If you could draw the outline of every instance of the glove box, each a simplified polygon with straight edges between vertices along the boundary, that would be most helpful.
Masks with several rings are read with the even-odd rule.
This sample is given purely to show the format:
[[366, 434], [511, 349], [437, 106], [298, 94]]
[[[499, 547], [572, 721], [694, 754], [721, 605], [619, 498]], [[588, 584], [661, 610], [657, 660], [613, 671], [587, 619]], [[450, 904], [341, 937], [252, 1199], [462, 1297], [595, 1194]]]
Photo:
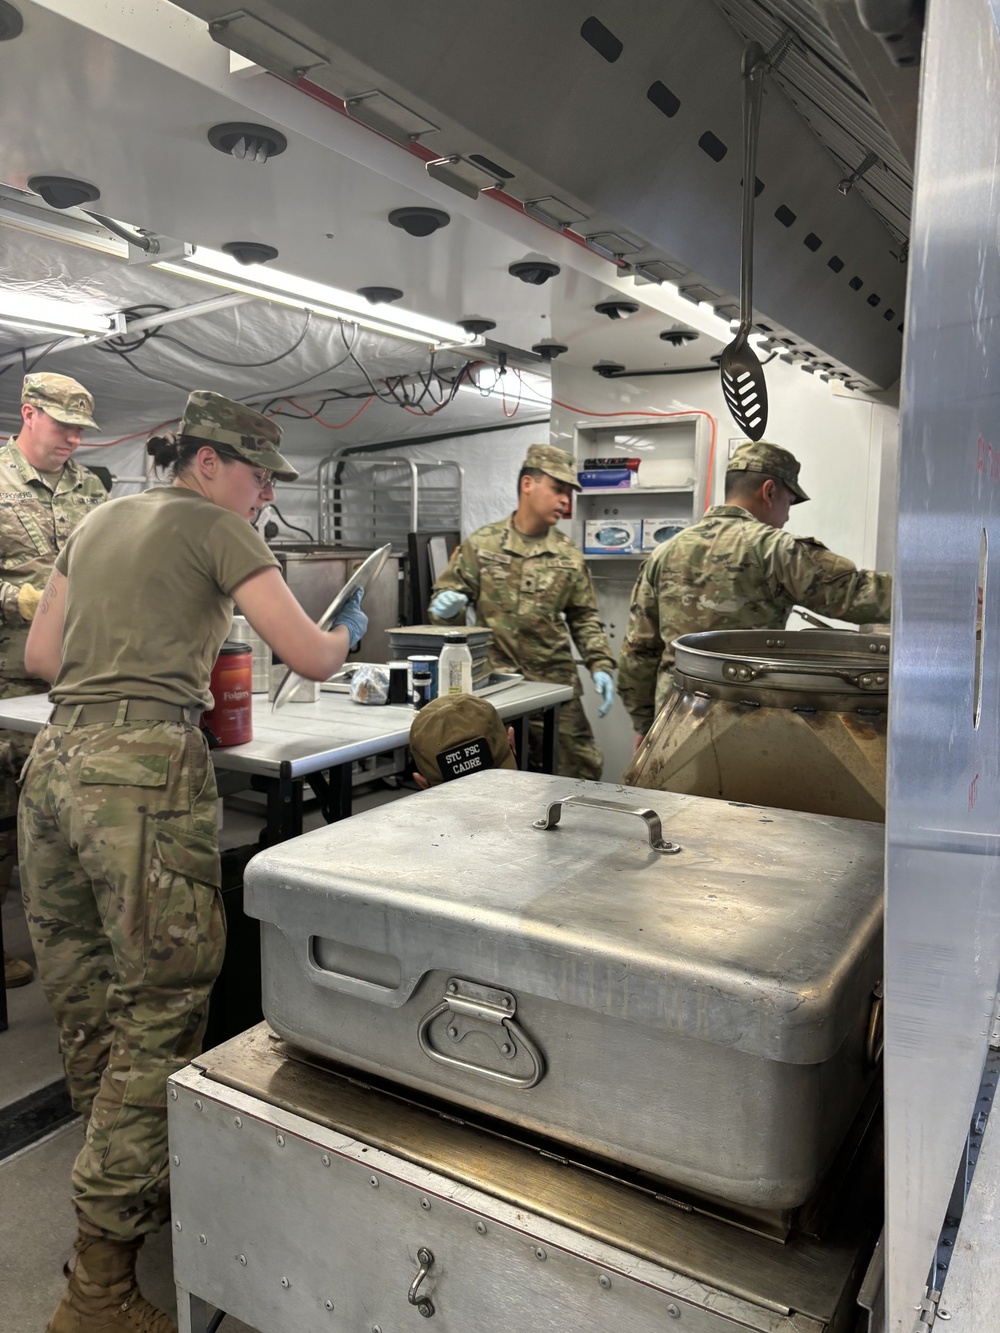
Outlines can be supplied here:
[[263, 1009], [269, 1023], [281, 1036], [313, 1052], [503, 1120], [701, 1195], [746, 1209], [788, 1210], [808, 1199], [826, 1173], [874, 1077], [879, 1041], [884, 828], [867, 822], [495, 769], [440, 786], [275, 846], [255, 856], [247, 870], [246, 910], [262, 922]]

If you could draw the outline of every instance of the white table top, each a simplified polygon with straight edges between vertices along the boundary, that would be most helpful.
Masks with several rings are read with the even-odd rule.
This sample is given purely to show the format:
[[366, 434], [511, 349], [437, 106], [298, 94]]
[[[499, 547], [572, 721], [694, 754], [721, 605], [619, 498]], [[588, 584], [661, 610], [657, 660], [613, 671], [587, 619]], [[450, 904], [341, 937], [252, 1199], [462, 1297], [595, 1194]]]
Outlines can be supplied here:
[[[253, 740], [243, 745], [213, 750], [212, 757], [217, 768], [292, 778], [297, 778], [406, 745], [415, 712], [409, 705], [370, 706], [354, 703], [347, 694], [322, 692], [317, 703], [289, 703], [274, 713], [270, 702], [260, 694], [253, 697]], [[570, 701], [574, 694], [570, 686], [523, 682], [488, 696], [504, 721]], [[46, 722], [52, 707], [46, 694], [0, 700], [0, 728], [37, 733]]]

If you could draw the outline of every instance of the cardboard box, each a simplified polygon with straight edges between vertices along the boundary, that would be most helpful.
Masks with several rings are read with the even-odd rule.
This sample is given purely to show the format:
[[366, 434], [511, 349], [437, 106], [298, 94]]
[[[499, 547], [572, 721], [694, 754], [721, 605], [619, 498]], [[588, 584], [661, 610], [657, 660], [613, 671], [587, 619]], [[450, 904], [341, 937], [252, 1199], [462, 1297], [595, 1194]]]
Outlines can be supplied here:
[[637, 473], [628, 468], [604, 469], [584, 470], [578, 471], [578, 483], [585, 489], [617, 489], [630, 488], [636, 481]]
[[651, 551], [663, 542], [669, 539], [688, 525], [686, 521], [672, 517], [661, 517], [643, 518], [641, 526], [641, 551]]
[[584, 554], [634, 554], [640, 551], [642, 521], [613, 517], [585, 521], [584, 530]]

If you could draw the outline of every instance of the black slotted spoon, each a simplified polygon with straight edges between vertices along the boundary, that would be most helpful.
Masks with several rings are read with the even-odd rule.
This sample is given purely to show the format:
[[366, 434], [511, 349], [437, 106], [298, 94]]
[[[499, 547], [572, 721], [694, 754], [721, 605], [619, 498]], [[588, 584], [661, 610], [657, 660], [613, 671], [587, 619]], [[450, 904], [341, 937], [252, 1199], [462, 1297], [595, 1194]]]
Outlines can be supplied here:
[[720, 358], [721, 387], [731, 414], [738, 427], [752, 440], [757, 441], [763, 437], [766, 428], [768, 411], [767, 389], [762, 365], [748, 341], [748, 335], [752, 326], [753, 244], [756, 157], [764, 75], [768, 66], [768, 59], [759, 43], [750, 42], [745, 49], [740, 63], [743, 82], [744, 156], [741, 257], [740, 321], [735, 338], [723, 351]]

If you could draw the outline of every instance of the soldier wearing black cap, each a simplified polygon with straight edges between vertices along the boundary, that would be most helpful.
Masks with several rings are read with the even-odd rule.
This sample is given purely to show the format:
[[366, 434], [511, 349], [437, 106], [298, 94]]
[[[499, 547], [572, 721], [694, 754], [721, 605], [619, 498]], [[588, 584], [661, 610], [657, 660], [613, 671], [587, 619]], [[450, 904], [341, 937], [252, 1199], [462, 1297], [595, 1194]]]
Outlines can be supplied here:
[[619, 658], [619, 691], [640, 740], [672, 691], [673, 641], [681, 635], [717, 629], [762, 629], [783, 627], [794, 605], [853, 623], [889, 621], [892, 575], [857, 569], [851, 561], [833, 553], [815, 539], [783, 533], [792, 506], [810, 499], [799, 483], [800, 462], [787, 450], [766, 441], [745, 443], [734, 451], [726, 473], [725, 504], [710, 507], [702, 519], [656, 548], [641, 571], [632, 592], [629, 620]]

